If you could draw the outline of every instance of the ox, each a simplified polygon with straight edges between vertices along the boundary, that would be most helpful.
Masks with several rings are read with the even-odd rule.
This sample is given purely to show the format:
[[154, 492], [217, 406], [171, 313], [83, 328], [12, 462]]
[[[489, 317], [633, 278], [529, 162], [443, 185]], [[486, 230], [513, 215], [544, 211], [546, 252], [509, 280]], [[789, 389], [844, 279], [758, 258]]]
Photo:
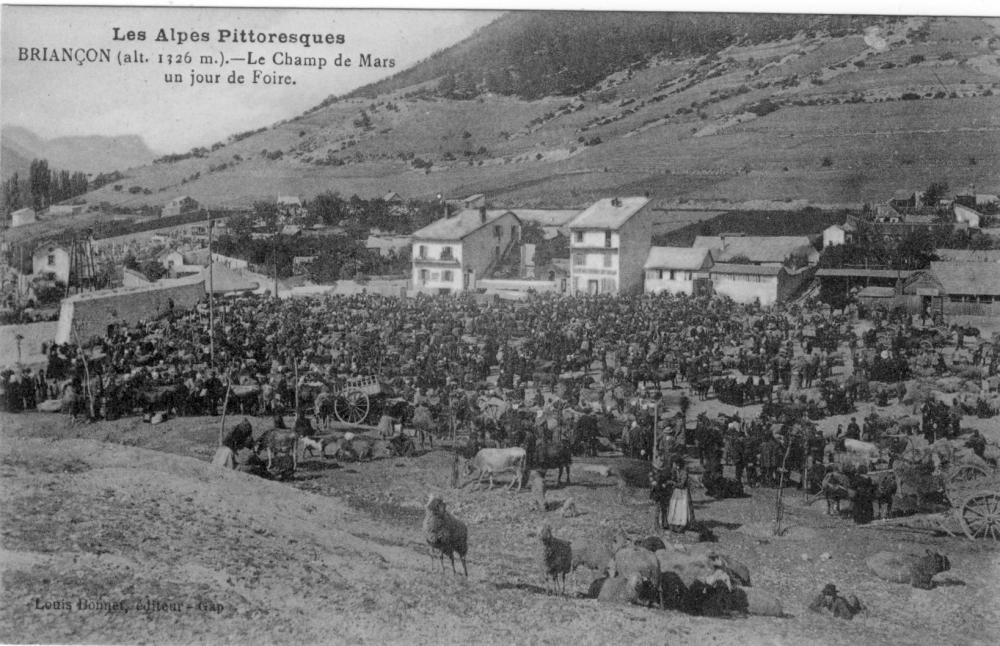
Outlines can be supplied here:
[[520, 491], [526, 464], [526, 451], [521, 447], [502, 448], [488, 448], [480, 449], [473, 458], [466, 463], [466, 475], [477, 473], [477, 487], [482, 485], [483, 476], [489, 476], [490, 484], [490, 490], [494, 484], [493, 479], [494, 475], [507, 472], [513, 472], [514, 476], [507, 489], [513, 488], [517, 484], [517, 490]]

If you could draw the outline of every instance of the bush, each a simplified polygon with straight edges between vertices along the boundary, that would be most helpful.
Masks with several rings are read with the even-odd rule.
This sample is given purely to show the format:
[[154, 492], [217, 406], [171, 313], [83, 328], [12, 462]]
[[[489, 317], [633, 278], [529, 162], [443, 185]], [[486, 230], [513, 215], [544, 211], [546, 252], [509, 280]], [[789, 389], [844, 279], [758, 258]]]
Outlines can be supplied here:
[[924, 55], [918, 54], [913, 54], [909, 59], [909, 64], [918, 64], [923, 62], [926, 60]]

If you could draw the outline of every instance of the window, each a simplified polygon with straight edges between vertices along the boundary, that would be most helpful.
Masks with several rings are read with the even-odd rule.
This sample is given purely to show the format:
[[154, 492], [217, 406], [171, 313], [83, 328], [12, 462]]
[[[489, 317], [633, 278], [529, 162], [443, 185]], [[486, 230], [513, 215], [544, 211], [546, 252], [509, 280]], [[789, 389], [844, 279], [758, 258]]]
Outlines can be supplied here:
[[580, 243], [584, 242], [584, 234], [582, 231], [578, 231], [576, 232], [575, 233], [575, 242]]
[[427, 249], [426, 245], [421, 245], [419, 246], [419, 250], [418, 257], [421, 259], [426, 259], [427, 257]]
[[612, 232], [610, 231], [606, 231], [605, 234], [605, 239], [604, 246], [609, 249], [612, 245]]
[[664, 276], [664, 271], [665, 270], [661, 269], [659, 270], [658, 271], [658, 278], [662, 280]]
[[517, 239], [518, 237], [518, 228], [516, 225], [512, 225], [511, 228], [511, 238], [513, 239]]
[[586, 254], [582, 253], [573, 253], [573, 266], [582, 266], [586, 265]]
[[453, 280], [453, 272], [450, 270], [445, 270], [442, 276], [442, 280], [446, 282], [452, 282]]
[[452, 260], [453, 258], [452, 253], [452, 249], [449, 245], [442, 248], [440, 258], [442, 260]]
[[47, 257], [47, 263], [50, 267], [55, 265], [55, 255], [54, 253], [50, 253]]
[[675, 270], [670, 270], [669, 273], [669, 280], [673, 281], [674, 280], [676, 279], [676, 274]]
[[428, 280], [428, 270], [424, 269], [421, 269], [419, 274], [420, 278], [420, 283], [422, 284], [426, 284]]
[[494, 237], [499, 238], [503, 237], [502, 236], [502, 227], [499, 225], [495, 225], [494, 228]]
[[693, 272], [687, 271], [689, 272], [685, 272], [685, 280], [689, 281], [693, 280]]
[[612, 259], [613, 257], [611, 253], [605, 253], [603, 256], [603, 265], [606, 269], [612, 267]]

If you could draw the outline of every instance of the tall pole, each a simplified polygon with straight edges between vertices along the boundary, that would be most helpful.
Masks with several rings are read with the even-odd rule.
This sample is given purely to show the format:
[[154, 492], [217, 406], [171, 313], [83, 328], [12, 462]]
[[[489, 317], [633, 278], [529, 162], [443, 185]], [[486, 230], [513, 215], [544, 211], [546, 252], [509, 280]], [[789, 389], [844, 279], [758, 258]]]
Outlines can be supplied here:
[[212, 248], [212, 235], [213, 223], [210, 212], [207, 212], [209, 267], [209, 286], [208, 290], [209, 300], [209, 326], [210, 348], [210, 365], [214, 370], [214, 360], [215, 356], [214, 349], [214, 280]]
[[277, 241], [278, 233], [277, 232], [272, 236], [273, 244], [273, 256], [274, 286], [274, 294], [275, 298], [278, 298], [278, 275], [277, 252]]

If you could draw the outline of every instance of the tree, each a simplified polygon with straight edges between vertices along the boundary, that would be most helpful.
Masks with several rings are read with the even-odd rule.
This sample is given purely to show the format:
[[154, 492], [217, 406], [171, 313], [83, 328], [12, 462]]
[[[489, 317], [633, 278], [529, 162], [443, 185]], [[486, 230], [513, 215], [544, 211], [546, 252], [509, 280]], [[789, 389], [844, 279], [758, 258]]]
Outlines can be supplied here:
[[48, 206], [50, 202], [51, 178], [47, 160], [43, 159], [35, 159], [30, 163], [29, 178], [30, 191], [32, 198], [32, 203], [34, 210], [39, 211]]
[[926, 189], [922, 198], [922, 203], [927, 206], [937, 206], [941, 199], [943, 199], [949, 190], [949, 186], [947, 182], [932, 182]]

